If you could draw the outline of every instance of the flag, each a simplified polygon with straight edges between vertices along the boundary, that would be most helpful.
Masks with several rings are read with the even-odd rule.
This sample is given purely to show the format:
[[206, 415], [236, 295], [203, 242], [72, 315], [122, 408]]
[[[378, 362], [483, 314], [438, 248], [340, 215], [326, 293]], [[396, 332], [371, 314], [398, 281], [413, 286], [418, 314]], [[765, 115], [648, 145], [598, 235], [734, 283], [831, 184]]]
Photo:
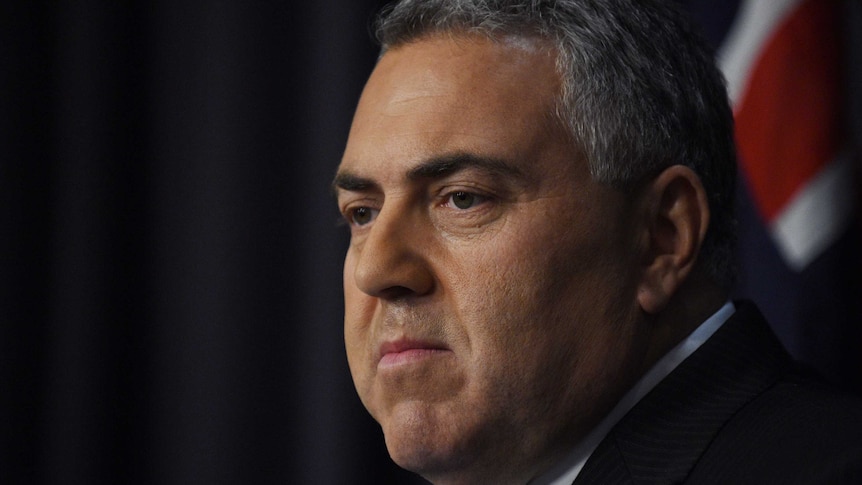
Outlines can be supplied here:
[[862, 391], [862, 263], [858, 223], [858, 181], [859, 163], [850, 126], [854, 115], [848, 89], [848, 59], [856, 54], [845, 49], [848, 29], [854, 27], [846, 4], [838, 0], [746, 0], [722, 2], [691, 0], [683, 2], [717, 48], [719, 64], [726, 78], [735, 119], [740, 178], [738, 203], [739, 233], [739, 282], [734, 294], [751, 298], [759, 305], [788, 349], [798, 358], [810, 364], [836, 382]]

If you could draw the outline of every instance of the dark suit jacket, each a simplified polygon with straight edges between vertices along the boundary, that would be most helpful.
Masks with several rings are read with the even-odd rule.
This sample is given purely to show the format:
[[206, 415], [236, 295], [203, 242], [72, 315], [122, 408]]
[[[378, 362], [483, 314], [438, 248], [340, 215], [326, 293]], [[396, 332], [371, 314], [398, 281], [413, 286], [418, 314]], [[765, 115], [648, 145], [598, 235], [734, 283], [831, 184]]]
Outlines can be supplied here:
[[794, 364], [755, 307], [750, 303], [736, 302], [737, 311], [716, 333], [647, 395], [615, 426], [586, 463], [574, 484], [656, 483], [726, 484], [862, 483], [862, 400], [832, 390]]

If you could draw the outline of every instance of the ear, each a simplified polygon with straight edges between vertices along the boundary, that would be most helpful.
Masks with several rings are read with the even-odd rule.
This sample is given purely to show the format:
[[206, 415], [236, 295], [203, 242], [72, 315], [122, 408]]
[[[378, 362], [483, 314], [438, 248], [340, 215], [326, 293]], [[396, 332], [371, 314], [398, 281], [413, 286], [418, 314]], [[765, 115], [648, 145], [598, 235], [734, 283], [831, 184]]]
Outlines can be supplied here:
[[654, 315], [664, 309], [673, 295], [692, 271], [705, 236], [710, 216], [706, 192], [699, 178], [690, 168], [680, 165], [675, 165], [666, 169], [644, 188], [641, 197], [645, 247], [643, 263], [644, 270], [638, 291], [638, 302], [644, 312]]

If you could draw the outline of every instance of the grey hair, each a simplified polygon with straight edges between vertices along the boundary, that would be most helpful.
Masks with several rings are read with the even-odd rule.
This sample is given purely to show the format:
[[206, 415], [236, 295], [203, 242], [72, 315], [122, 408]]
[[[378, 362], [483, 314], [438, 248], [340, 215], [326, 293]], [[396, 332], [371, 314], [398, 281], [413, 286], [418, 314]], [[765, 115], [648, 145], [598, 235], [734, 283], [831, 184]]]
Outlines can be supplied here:
[[733, 137], [733, 120], [722, 75], [716, 66], [711, 48], [692, 30], [686, 18], [672, 1], [648, 0], [404, 0], [383, 10], [376, 23], [376, 35], [383, 52], [434, 33], [477, 34], [497, 39], [507, 36], [535, 37], [548, 40], [556, 49], [558, 71], [563, 81], [556, 116], [588, 159], [591, 175], [600, 182], [632, 192], [666, 168], [678, 164], [690, 167], [700, 178], [706, 190], [712, 219], [701, 251], [699, 264], [716, 283], [728, 289], [734, 281], [735, 222], [733, 205], [736, 176], [736, 158]]

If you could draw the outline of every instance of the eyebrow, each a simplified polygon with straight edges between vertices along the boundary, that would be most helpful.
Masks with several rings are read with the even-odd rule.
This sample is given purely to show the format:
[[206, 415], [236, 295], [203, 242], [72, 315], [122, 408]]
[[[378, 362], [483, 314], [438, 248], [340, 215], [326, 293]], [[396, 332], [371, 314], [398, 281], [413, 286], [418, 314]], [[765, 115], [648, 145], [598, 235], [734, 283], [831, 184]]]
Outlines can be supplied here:
[[[504, 178], [525, 179], [526, 175], [515, 165], [502, 159], [475, 155], [470, 153], [454, 153], [429, 159], [410, 169], [407, 173], [406, 179], [413, 181], [423, 179], [435, 179], [442, 178], [461, 171], [473, 168], [481, 170], [492, 176]], [[341, 190], [352, 191], [365, 191], [374, 189], [379, 186], [373, 180], [344, 171], [336, 174], [332, 184], [333, 191]]]
[[519, 178], [525, 177], [521, 170], [514, 165], [502, 159], [475, 155], [470, 153], [456, 153], [430, 159], [411, 169], [406, 176], [410, 180], [444, 177], [460, 171], [472, 168], [479, 169], [488, 173], [493, 176]]
[[343, 172], [339, 171], [336, 175], [331, 185], [332, 192], [336, 194], [339, 189], [343, 190], [356, 192], [367, 191], [377, 187], [377, 184], [371, 180], [363, 177], [358, 176], [349, 172]]

